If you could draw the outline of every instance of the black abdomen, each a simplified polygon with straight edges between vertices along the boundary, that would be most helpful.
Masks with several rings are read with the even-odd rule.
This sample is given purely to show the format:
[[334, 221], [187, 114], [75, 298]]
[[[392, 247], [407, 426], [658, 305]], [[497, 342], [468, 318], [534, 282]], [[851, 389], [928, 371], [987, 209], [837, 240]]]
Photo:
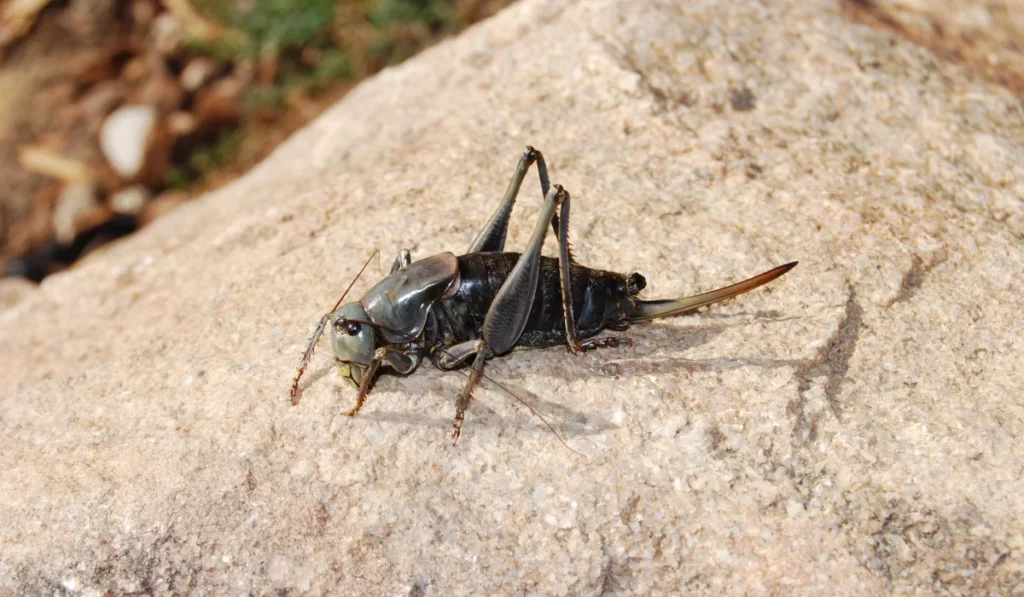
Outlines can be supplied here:
[[[496, 295], [520, 257], [520, 253], [476, 253], [458, 257], [461, 285], [453, 295], [438, 302], [433, 309], [436, 325], [429, 332], [431, 342], [449, 345], [482, 337], [482, 326], [488, 310]], [[617, 327], [625, 323], [625, 313], [631, 303], [627, 289], [627, 275], [592, 269], [573, 264], [571, 270], [573, 309], [580, 338], [593, 336], [606, 327]], [[563, 343], [566, 339], [557, 258], [542, 257], [538, 284], [526, 326], [517, 346], [547, 346]]]

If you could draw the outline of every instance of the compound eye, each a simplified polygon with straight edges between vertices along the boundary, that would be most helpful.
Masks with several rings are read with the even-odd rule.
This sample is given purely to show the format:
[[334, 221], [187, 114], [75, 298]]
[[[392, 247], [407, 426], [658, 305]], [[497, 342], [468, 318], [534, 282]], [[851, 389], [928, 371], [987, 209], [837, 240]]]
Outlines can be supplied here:
[[336, 328], [350, 336], [357, 336], [361, 330], [361, 323], [344, 319], [339, 319], [335, 326]]
[[361, 324], [360, 322], [348, 320], [344, 318], [339, 318], [334, 322], [333, 326], [336, 331], [341, 332], [349, 336], [357, 336], [361, 330]]

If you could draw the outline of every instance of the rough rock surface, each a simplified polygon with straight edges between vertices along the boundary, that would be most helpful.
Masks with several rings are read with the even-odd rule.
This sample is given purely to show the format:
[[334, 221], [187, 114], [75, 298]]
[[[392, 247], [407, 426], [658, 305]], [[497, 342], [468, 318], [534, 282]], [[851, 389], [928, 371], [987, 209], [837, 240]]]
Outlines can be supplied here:
[[[44, 283], [40, 290], [1, 314], [0, 471], [0, 593], [118, 593], [566, 594], [749, 593], [865, 594], [889, 591], [1024, 592], [1024, 408], [1020, 272], [1024, 270], [1024, 116], [1020, 102], [1001, 89], [973, 82], [925, 50], [842, 19], [828, 2], [730, 2], [528, 1], [360, 87], [242, 180], [161, 220], [143, 233]], [[332, 372], [326, 346], [316, 353], [299, 407], [290, 407], [286, 390], [311, 327], [375, 247], [388, 259], [403, 245], [419, 256], [464, 248], [493, 208], [524, 144], [544, 149], [555, 179], [573, 192], [575, 246], [582, 263], [648, 275], [650, 297], [709, 289], [795, 258], [802, 264], [771, 287], [700, 315], [633, 328], [634, 346], [573, 358], [558, 348], [493, 360], [487, 372], [523, 397], [587, 457], [574, 456], [538, 419], [489, 383], [478, 391], [457, 449], [446, 442], [461, 377], [424, 367], [412, 377], [383, 377], [358, 418], [344, 418], [355, 394]], [[510, 246], [522, 246], [541, 201], [532, 176], [513, 219]]]
[[1024, 0], [839, 0], [852, 18], [881, 27], [932, 49], [936, 54], [965, 65], [972, 71], [1012, 90], [1020, 97], [1024, 95], [1024, 45], [1020, 44], [1024, 36]]

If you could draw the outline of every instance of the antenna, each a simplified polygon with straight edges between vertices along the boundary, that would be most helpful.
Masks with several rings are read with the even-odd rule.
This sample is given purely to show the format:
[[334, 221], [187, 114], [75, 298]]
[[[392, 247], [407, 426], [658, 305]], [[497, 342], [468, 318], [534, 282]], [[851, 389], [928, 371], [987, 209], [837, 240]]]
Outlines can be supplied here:
[[338, 308], [349, 292], [365, 270], [374, 257], [379, 254], [379, 250], [374, 250], [352, 281], [330, 311], [323, 315], [318, 324], [303, 355], [292, 384], [290, 393], [292, 405], [298, 405], [299, 382], [306, 369], [314, 351], [317, 343], [323, 332], [331, 316]]

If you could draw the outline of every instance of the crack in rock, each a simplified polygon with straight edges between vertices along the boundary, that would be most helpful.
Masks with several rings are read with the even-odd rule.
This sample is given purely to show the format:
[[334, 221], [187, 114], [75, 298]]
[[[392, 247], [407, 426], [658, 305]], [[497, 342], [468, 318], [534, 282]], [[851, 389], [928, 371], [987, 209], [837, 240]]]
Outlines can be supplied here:
[[916, 293], [918, 289], [922, 286], [926, 278], [934, 268], [944, 263], [948, 258], [944, 250], [940, 255], [926, 263], [919, 255], [913, 255], [910, 268], [905, 272], [901, 282], [899, 290], [895, 298], [885, 304], [884, 307], [890, 307], [896, 304], [910, 300]]
[[[809, 421], [805, 408], [807, 401], [807, 393], [811, 388], [813, 378], [825, 377], [824, 389], [825, 399], [832, 413], [838, 421], [842, 422], [842, 413], [838, 399], [860, 336], [860, 330], [863, 324], [863, 309], [858, 302], [855, 288], [847, 281], [848, 295], [844, 314], [833, 337], [822, 347], [814, 358], [798, 366], [795, 375], [799, 381], [798, 388], [799, 399], [790, 404], [788, 411], [795, 416], [794, 429], [794, 442], [797, 446], [817, 438], [820, 416]], [[809, 431], [806, 437], [800, 437], [805, 429]]]
[[599, 34], [594, 34], [604, 46], [609, 56], [625, 70], [637, 75], [641, 88], [654, 100], [656, 107], [654, 114], [674, 113], [674, 109], [681, 106], [688, 108], [694, 106], [697, 100], [696, 96], [690, 92], [679, 93], [659, 87], [652, 82], [650, 77], [641, 67], [635, 58], [627, 50], [616, 47], [606, 36]]

